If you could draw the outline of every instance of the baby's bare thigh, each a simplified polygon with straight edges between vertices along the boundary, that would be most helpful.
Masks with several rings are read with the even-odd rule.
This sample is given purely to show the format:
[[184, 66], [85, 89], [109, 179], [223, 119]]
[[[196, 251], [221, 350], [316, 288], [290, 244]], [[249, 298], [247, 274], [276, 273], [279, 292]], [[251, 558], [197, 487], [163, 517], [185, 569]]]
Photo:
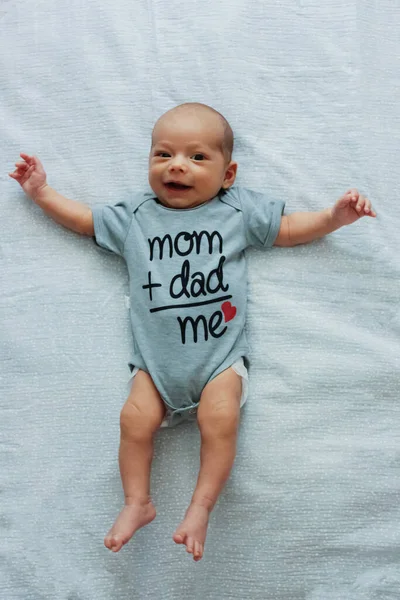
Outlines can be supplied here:
[[150, 375], [143, 370], [139, 370], [133, 380], [130, 392], [121, 413], [121, 420], [134, 420], [137, 426], [141, 422], [151, 428], [157, 429], [161, 424], [165, 415], [165, 406], [157, 389]]

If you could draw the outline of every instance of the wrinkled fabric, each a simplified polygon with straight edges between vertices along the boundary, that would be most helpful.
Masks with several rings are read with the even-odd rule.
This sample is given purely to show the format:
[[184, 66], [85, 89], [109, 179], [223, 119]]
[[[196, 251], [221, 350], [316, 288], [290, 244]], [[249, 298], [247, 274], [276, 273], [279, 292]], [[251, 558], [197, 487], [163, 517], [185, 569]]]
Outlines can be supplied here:
[[[398, 2], [254, 0], [187, 2], [107, 0], [14, 2], [5, 0], [0, 4], [0, 128], [0, 212], [0, 589], [7, 600], [209, 599], [214, 600], [397, 600], [400, 596], [399, 382], [400, 332], [399, 289], [399, 83]], [[372, 200], [378, 218], [364, 218], [311, 245], [248, 251], [248, 339], [251, 346], [250, 398], [243, 409], [234, 470], [212, 514], [203, 560], [196, 564], [171, 537], [187, 509], [198, 474], [200, 441], [195, 422], [157, 434], [151, 486], [158, 519], [138, 532], [117, 556], [103, 548], [103, 539], [121, 508], [123, 496], [118, 470], [119, 415], [126, 398], [127, 364], [131, 349], [127, 269], [122, 259], [99, 251], [91, 240], [66, 230], [49, 219], [8, 176], [21, 151], [36, 154], [42, 160], [50, 185], [62, 194], [96, 207], [127, 200], [147, 186], [147, 160], [153, 123], [166, 110], [186, 101], [205, 102], [224, 114], [234, 129], [238, 184], [286, 202], [285, 213], [323, 210], [353, 186]]]

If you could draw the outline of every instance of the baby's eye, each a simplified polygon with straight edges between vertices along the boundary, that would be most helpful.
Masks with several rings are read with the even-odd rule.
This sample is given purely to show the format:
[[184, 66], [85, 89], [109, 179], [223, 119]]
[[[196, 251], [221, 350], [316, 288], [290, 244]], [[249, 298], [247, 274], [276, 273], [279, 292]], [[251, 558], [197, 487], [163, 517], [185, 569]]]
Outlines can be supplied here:
[[198, 160], [204, 160], [204, 155], [200, 153], [196, 153], [192, 158], [197, 161]]
[[169, 157], [171, 155], [167, 152], [159, 151], [160, 152], [156, 152], [156, 156], [159, 156], [163, 158]]

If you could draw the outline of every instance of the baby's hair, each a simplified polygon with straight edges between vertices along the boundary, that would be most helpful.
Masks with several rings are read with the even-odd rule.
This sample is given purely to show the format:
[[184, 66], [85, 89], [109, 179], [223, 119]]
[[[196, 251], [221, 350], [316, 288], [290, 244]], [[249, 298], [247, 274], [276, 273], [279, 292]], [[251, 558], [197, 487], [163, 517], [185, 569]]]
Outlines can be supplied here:
[[188, 102], [177, 106], [171, 109], [166, 113], [178, 111], [182, 109], [189, 109], [191, 108], [195, 110], [197, 109], [209, 111], [218, 117], [223, 127], [223, 137], [221, 141], [221, 150], [226, 158], [227, 162], [230, 162], [232, 155], [234, 143], [234, 135], [231, 127], [228, 121], [223, 115], [213, 108], [205, 104], [194, 102]]
[[228, 161], [230, 161], [232, 156], [234, 141], [234, 137], [232, 129], [228, 121], [223, 115], [213, 108], [205, 104], [192, 102], [193, 103], [185, 103], [180, 105], [176, 107], [178, 109], [182, 107], [191, 107], [195, 108], [205, 109], [211, 112], [217, 116], [220, 120], [223, 127], [224, 133], [222, 144], [222, 150]]

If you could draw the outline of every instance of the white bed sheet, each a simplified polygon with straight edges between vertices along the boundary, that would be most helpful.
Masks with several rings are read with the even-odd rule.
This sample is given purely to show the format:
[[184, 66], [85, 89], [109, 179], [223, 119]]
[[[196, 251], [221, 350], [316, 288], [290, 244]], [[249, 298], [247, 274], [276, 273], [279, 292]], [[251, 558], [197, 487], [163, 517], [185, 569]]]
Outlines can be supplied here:
[[[400, 597], [399, 416], [400, 317], [399, 300], [399, 76], [398, 0], [334, 2], [253, 0], [186, 2], [151, 0], [5, 2], [0, 6], [0, 107], [2, 139], [0, 146], [1, 237], [0, 410], [0, 595], [8, 600], [213, 599], [246, 600], [396, 600]], [[22, 150], [42, 159], [50, 185], [65, 195], [94, 205], [116, 202], [147, 186], [147, 160], [152, 124], [164, 111], [187, 100], [210, 104], [227, 117], [235, 131], [238, 183], [286, 200], [286, 212], [322, 210], [353, 185], [370, 197], [378, 214], [377, 220], [366, 218], [311, 245], [249, 253], [249, 332], [253, 349], [249, 401], [244, 410], [234, 472], [212, 516], [204, 559], [197, 565], [171, 538], [189, 502], [199, 464], [199, 434], [195, 425], [185, 425], [157, 436], [152, 488], [159, 517], [116, 556], [103, 548], [103, 538], [123, 502], [117, 464], [119, 412], [125, 399], [130, 336], [126, 305], [127, 273], [123, 262], [98, 250], [92, 241], [61, 228], [45, 216], [7, 175]]]

